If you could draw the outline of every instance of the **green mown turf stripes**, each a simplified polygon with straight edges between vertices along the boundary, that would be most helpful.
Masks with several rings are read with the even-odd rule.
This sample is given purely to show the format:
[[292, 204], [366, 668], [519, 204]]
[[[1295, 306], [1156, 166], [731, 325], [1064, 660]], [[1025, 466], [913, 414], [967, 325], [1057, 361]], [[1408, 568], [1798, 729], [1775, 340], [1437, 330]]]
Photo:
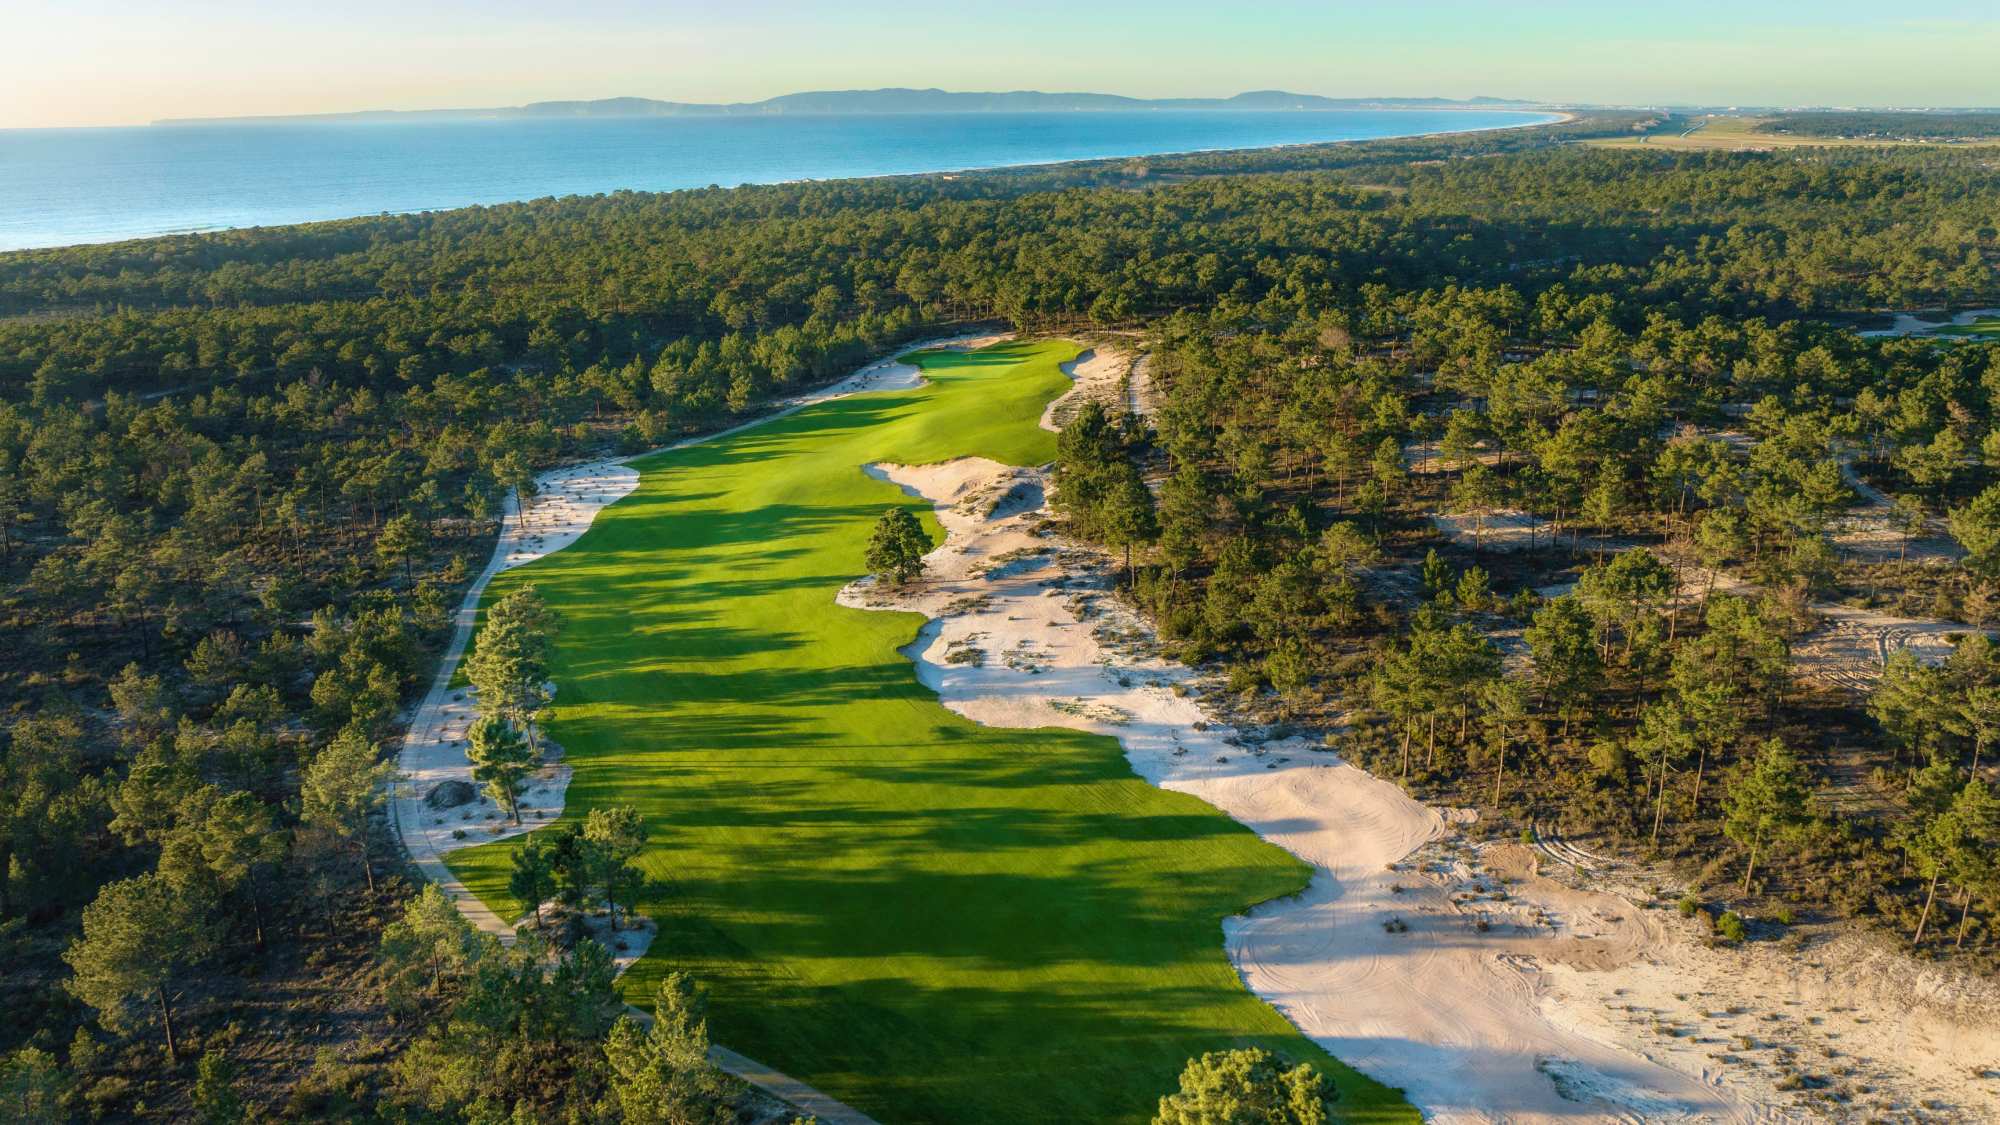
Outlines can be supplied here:
[[[856, 573], [871, 524], [888, 505], [926, 508], [860, 471], [866, 462], [932, 463], [970, 454], [1030, 465], [1053, 457], [1053, 436], [1036, 427], [1043, 406], [1069, 384], [1058, 368], [1077, 348], [1042, 342], [919, 356], [928, 385], [824, 403], [728, 438], [647, 458], [639, 491], [605, 511], [578, 544], [496, 580], [493, 595], [533, 582], [566, 620], [555, 667], [560, 690], [550, 731], [575, 768], [566, 815], [617, 803], [637, 805], [653, 826], [644, 868], [663, 887], [641, 905], [663, 924], [659, 943], [626, 978], [627, 996], [643, 1006], [669, 967], [689, 968], [712, 988], [714, 1037], [890, 1122], [1144, 1121], [1191, 1054], [1252, 1043], [1323, 1062], [1344, 1088], [1343, 1110], [1356, 1120], [1415, 1120], [1398, 1096], [1335, 1064], [1243, 986], [1222, 951], [1221, 918], [1304, 887], [1309, 869], [1203, 803], [1133, 776], [1114, 739], [1058, 730], [988, 730], [944, 710], [897, 651], [922, 624], [919, 616], [842, 609], [833, 597]], [[504, 889], [511, 842], [456, 852], [451, 865], [503, 917], [520, 913]]]

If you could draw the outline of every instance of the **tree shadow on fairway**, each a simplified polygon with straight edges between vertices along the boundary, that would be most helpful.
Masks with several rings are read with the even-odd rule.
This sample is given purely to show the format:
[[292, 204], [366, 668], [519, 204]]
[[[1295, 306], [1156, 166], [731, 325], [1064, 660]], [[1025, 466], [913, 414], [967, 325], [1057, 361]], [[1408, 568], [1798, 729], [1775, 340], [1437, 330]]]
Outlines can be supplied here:
[[1016, 366], [1035, 355], [1038, 347], [1031, 343], [998, 343], [975, 351], [957, 351], [945, 349], [929, 349], [906, 354], [901, 360], [923, 370], [928, 377], [949, 378], [952, 372], [990, 367]]
[[[1390, 1091], [1349, 1070], [1299, 1035], [1279, 1016], [1245, 994], [1240, 1000], [1218, 1002], [1214, 984], [1197, 976], [1166, 984], [1078, 971], [1088, 966], [1056, 966], [1028, 977], [989, 973], [952, 984], [924, 983], [896, 974], [871, 975], [830, 986], [790, 973], [758, 974], [755, 1007], [711, 1008], [711, 1028], [719, 1040], [760, 1043], [760, 1050], [816, 1059], [815, 1083], [885, 1121], [1144, 1122], [1161, 1096], [1174, 1089], [1185, 1060], [1204, 1051], [1254, 1047], [1319, 1066], [1339, 1089], [1338, 1119], [1354, 1122], [1414, 1122], [1416, 1116]], [[707, 974], [698, 955], [673, 950], [668, 955]], [[1081, 1057], [1072, 1046], [1081, 1034], [1103, 1048]]]
[[[998, 731], [947, 711], [898, 649], [916, 632], [914, 617], [839, 608], [834, 593], [860, 571], [869, 525], [889, 506], [928, 507], [860, 471], [868, 461], [933, 462], [971, 454], [1019, 464], [1052, 456], [1054, 439], [1035, 425], [1046, 402], [1070, 384], [1054, 367], [1076, 349], [1047, 343], [915, 356], [927, 385], [820, 404], [735, 435], [641, 460], [642, 484], [575, 544], [514, 581], [535, 581], [566, 622], [555, 665], [562, 688], [552, 729], [575, 767], [564, 818], [618, 803], [634, 805], [653, 833], [638, 863], [656, 883], [639, 906], [662, 923], [652, 951], [623, 978], [627, 998], [644, 1006], [667, 971], [686, 968], [712, 985], [716, 1039], [810, 1081], [888, 1121], [1142, 1122], [1191, 1054], [1254, 1042], [1310, 1055], [1312, 1046], [1244, 987], [1223, 951], [1219, 920], [1253, 903], [1306, 888], [1310, 869], [1192, 797], [1159, 790], [1134, 775], [1115, 739], [1063, 729]], [[482, 898], [504, 914], [513, 841], [456, 852], [451, 865]]]
[[[655, 495], [643, 489], [632, 496], [642, 498], [605, 525], [598, 541], [591, 544], [598, 556], [592, 564], [608, 575], [620, 567], [651, 559], [652, 552], [671, 551], [672, 555], [659, 561], [673, 568], [672, 573], [690, 574], [716, 562], [741, 563], [744, 557], [733, 553], [711, 550], [749, 542], [766, 546], [772, 559], [791, 559], [811, 552], [812, 548], [796, 541], [848, 526], [849, 521], [876, 518], [888, 504], [857, 504], [774, 502], [728, 510], [710, 509], [688, 510], [670, 495]], [[666, 529], [647, 522], [647, 512], [672, 516]], [[555, 560], [566, 559], [563, 553], [551, 557], [548, 572], [564, 570]]]
[[[564, 653], [557, 666], [560, 690], [591, 691], [591, 682], [605, 677], [620, 678], [631, 673], [681, 678], [700, 677], [718, 683], [735, 673], [716, 672], [714, 665], [725, 662], [766, 657], [804, 648], [812, 642], [807, 635], [685, 624], [667, 631], [654, 626], [626, 630], [623, 635], [594, 646], [585, 652]], [[684, 682], [678, 695], [659, 684], [662, 703], [690, 695]], [[651, 642], [661, 639], [672, 640], [670, 647]], [[576, 628], [576, 620], [565, 623]]]
[[650, 456], [631, 463], [643, 473], [658, 468], [684, 472], [701, 469], [744, 465], [797, 454], [805, 439], [825, 440], [846, 433], [867, 430], [909, 414], [927, 396], [926, 388], [914, 390], [870, 393], [856, 397], [817, 404], [727, 438]]
[[719, 667], [705, 659], [678, 659], [669, 658], [637, 662], [616, 662], [618, 676], [638, 679], [642, 691], [651, 696], [653, 705], [664, 709], [658, 719], [681, 723], [680, 709], [740, 704], [803, 712], [850, 705], [857, 696], [877, 701], [900, 700], [921, 701], [926, 690], [904, 671], [889, 663], [827, 667]]

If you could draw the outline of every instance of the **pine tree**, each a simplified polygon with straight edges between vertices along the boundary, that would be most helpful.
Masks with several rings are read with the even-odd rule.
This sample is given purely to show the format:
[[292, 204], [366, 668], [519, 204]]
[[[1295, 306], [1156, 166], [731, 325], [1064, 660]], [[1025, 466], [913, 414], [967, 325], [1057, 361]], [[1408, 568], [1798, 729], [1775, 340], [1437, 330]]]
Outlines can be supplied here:
[[1243, 1048], [1222, 1052], [1211, 1052], [1189, 1062], [1182, 1072], [1178, 1092], [1161, 1099], [1153, 1125], [1325, 1125], [1329, 1120], [1328, 1103], [1333, 1097], [1322, 1074], [1307, 1062], [1288, 1067], [1284, 1060], [1261, 1048]]
[[1482, 719], [1496, 757], [1492, 803], [1496, 808], [1500, 805], [1506, 773], [1509, 748], [1518, 740], [1528, 718], [1527, 691], [1517, 681], [1500, 676], [1488, 683], [1484, 689]]
[[1780, 739], [1769, 739], [1741, 777], [1732, 785], [1725, 801], [1724, 833], [1748, 852], [1743, 888], [1748, 892], [1761, 853], [1772, 844], [1793, 843], [1803, 838], [1814, 822], [1811, 807], [1812, 786], [1809, 771]]
[[530, 905], [533, 911], [535, 925], [538, 930], [543, 926], [542, 904], [554, 895], [555, 877], [548, 846], [538, 834], [530, 837], [513, 853], [508, 885], [510, 894], [518, 901]]
[[632, 806], [620, 806], [606, 809], [593, 809], [587, 816], [584, 827], [585, 836], [596, 846], [602, 867], [601, 873], [614, 931], [619, 926], [619, 901], [626, 900], [628, 916], [631, 910], [630, 900], [624, 893], [629, 889], [635, 889], [642, 875], [631, 863], [645, 848], [649, 833], [647, 824]]
[[1099, 521], [1102, 537], [1108, 546], [1123, 549], [1127, 582], [1133, 578], [1133, 547], [1148, 544], [1159, 537], [1160, 529], [1153, 496], [1134, 465], [1122, 461], [1115, 473], [1115, 483], [1105, 492]]
[[1633, 751], [1649, 768], [1657, 794], [1650, 846], [1657, 851], [1663, 823], [1668, 773], [1696, 753], [1696, 741], [1685, 712], [1677, 700], [1668, 698], [1647, 708], [1632, 744]]
[[423, 527], [413, 515], [404, 513], [391, 518], [384, 526], [376, 541], [376, 552], [387, 563], [401, 563], [406, 584], [413, 582], [413, 562], [421, 557], [427, 545], [428, 537]]
[[505, 596], [487, 608], [485, 618], [464, 665], [467, 678], [473, 686], [481, 715], [510, 719], [525, 737], [530, 749], [539, 755], [535, 715], [545, 701], [553, 654], [553, 640], [561, 622], [530, 585]]
[[408, 1005], [418, 993], [435, 994], [442, 981], [466, 971], [489, 950], [492, 939], [476, 930], [444, 892], [428, 882], [405, 905], [402, 917], [384, 928], [378, 954], [388, 994], [400, 1006]]
[[914, 515], [906, 508], [897, 507], [886, 510], [873, 529], [864, 557], [868, 571], [880, 580], [900, 586], [912, 582], [923, 573], [925, 556], [932, 547], [930, 538]]
[[241, 891], [249, 904], [257, 948], [260, 952], [265, 949], [263, 880], [268, 869], [282, 860], [288, 852], [288, 834], [277, 826], [271, 807], [245, 792], [236, 792], [223, 797], [210, 806], [200, 825], [199, 846], [201, 857], [223, 892]]
[[1594, 622], [1574, 595], [1555, 598], [1537, 610], [1524, 634], [1544, 702], [1553, 703], [1563, 717], [1565, 741], [1569, 735], [1570, 723], [1577, 706], [1595, 690], [1602, 678], [1602, 663], [1594, 641]]
[[737, 1120], [731, 1102], [739, 1084], [708, 1061], [709, 1042], [704, 995], [685, 972], [671, 972], [658, 990], [652, 1026], [643, 1030], [635, 1019], [621, 1018], [612, 1028], [603, 1048], [611, 1072], [610, 1084], [625, 1125], [694, 1125], [705, 1122], [723, 1125]]
[[1967, 783], [1933, 829], [1936, 840], [1944, 852], [1949, 876], [1961, 889], [1961, 916], [1954, 948], [1962, 948], [1969, 924], [1973, 897], [1977, 895], [1990, 901], [2000, 897], [2000, 799], [1988, 785], [1976, 779]]
[[1868, 709], [1893, 744], [1901, 751], [1908, 750], [1919, 762], [1928, 756], [1946, 731], [1946, 690], [1943, 671], [1924, 665], [1908, 648], [1898, 648], [1887, 660], [1869, 699]]
[[485, 715], [474, 721], [468, 732], [468, 755], [474, 780], [483, 782], [489, 797], [506, 809], [516, 826], [521, 823], [519, 797], [525, 786], [525, 779], [537, 768], [538, 756], [508, 718], [497, 715]]
[[75, 973], [67, 987], [83, 1003], [97, 1010], [108, 1028], [128, 1028], [141, 1008], [156, 1007], [171, 1062], [180, 1061], [173, 1011], [181, 975], [207, 957], [215, 947], [214, 927], [205, 903], [172, 887], [156, 872], [105, 885], [81, 916], [82, 934], [62, 955]]
[[308, 763], [301, 784], [301, 816], [304, 821], [358, 845], [365, 879], [371, 893], [374, 889], [372, 862], [370, 817], [387, 799], [386, 785], [396, 775], [393, 764], [381, 760], [376, 745], [360, 731], [352, 727], [343, 730]]

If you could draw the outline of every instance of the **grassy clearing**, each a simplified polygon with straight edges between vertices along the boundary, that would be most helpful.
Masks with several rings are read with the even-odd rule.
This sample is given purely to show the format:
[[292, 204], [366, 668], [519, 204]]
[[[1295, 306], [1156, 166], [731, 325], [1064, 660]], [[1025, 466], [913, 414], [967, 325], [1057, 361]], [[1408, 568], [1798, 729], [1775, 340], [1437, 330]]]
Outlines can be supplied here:
[[[642, 906], [664, 924], [661, 939], [627, 978], [627, 996], [643, 1006], [668, 967], [689, 967], [713, 987], [715, 1039], [794, 1074], [887, 1121], [1143, 1121], [1193, 1053], [1254, 1044], [1323, 1062], [1347, 1092], [1343, 1108], [1353, 1120], [1416, 1120], [1398, 1096], [1337, 1065], [1243, 987], [1222, 950], [1220, 919], [1259, 901], [1301, 890], [1309, 870], [1203, 803], [1154, 788], [1132, 774], [1114, 740], [1067, 731], [990, 731], [944, 710], [897, 651], [921, 625], [919, 616], [840, 609], [833, 596], [856, 572], [870, 525], [887, 505], [908, 504], [938, 533], [928, 509], [860, 471], [868, 461], [928, 463], [971, 454], [1027, 465], [1053, 457], [1053, 437], [1035, 426], [1044, 404], [1069, 384], [1058, 368], [1075, 346], [1047, 343], [918, 356], [930, 384], [825, 403], [736, 436], [646, 459], [641, 489], [605, 512], [577, 545], [495, 581], [493, 594], [533, 581], [568, 622], [559, 644], [554, 734], [576, 768], [567, 813], [630, 802], [650, 818], [654, 840], [642, 866], [665, 887]], [[512, 842], [456, 853], [453, 869], [505, 917], [521, 910], [504, 891]]]
[[1685, 132], [1661, 132], [1642, 136], [1590, 139], [1583, 144], [1626, 148], [1637, 147], [1684, 151], [1744, 151], [1799, 147], [1903, 147], [1933, 142], [1825, 137], [1755, 132], [1757, 126], [1770, 118], [1749, 116], [1716, 115], [1695, 119], [1701, 127]]

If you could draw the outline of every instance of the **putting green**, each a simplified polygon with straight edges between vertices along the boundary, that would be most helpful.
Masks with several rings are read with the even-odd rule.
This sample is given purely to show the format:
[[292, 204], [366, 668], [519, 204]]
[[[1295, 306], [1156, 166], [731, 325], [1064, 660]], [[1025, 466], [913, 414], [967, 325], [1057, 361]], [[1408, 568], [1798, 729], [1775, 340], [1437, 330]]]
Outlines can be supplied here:
[[[641, 866], [662, 886], [641, 905], [663, 928], [650, 953], [624, 978], [627, 997], [644, 1007], [665, 972], [685, 967], [711, 987], [714, 1039], [794, 1075], [887, 1122], [1143, 1122], [1192, 1054], [1253, 1044], [1322, 1063], [1343, 1089], [1342, 1112], [1353, 1120], [1417, 1120], [1397, 1094], [1339, 1066], [1243, 986], [1223, 952], [1221, 918], [1305, 887], [1309, 869], [1197, 799], [1152, 787], [1132, 773], [1114, 739], [1060, 730], [985, 729], [944, 709], [897, 650], [923, 623], [918, 615], [841, 609], [834, 594], [857, 573], [870, 526], [888, 505], [907, 504], [938, 534], [927, 507], [861, 472], [867, 462], [932, 463], [970, 454], [1027, 465], [1053, 457], [1053, 437], [1036, 426], [1044, 405], [1069, 385], [1058, 367], [1076, 347], [1043, 342], [918, 356], [928, 384], [823, 403], [727, 438], [643, 459], [641, 488], [604, 512], [576, 545], [496, 581], [494, 594], [531, 582], [563, 616], [552, 732], [575, 768], [565, 815], [630, 803], [649, 819], [653, 838]], [[503, 917], [524, 912], [505, 891], [512, 842], [455, 852], [453, 870]]]

